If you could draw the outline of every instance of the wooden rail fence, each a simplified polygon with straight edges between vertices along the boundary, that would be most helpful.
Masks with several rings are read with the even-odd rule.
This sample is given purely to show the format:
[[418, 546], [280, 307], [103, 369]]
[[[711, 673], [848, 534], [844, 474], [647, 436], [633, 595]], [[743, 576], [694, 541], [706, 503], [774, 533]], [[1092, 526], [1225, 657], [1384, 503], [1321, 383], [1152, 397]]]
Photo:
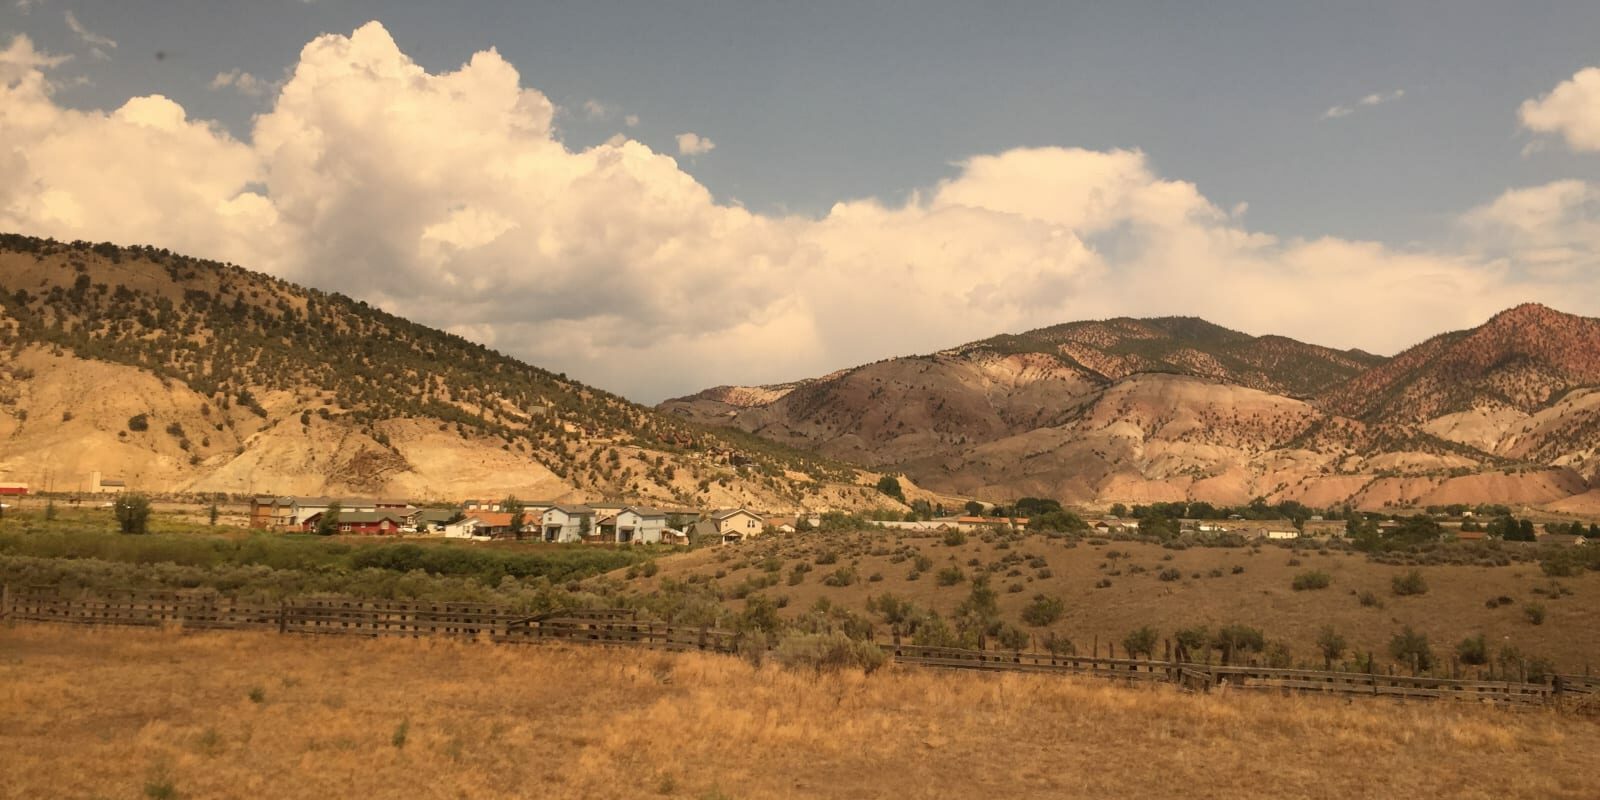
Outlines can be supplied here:
[[[636, 612], [626, 609], [587, 609], [532, 616], [485, 604], [363, 600], [344, 598], [300, 598], [278, 602], [249, 602], [201, 591], [115, 592], [98, 595], [64, 593], [52, 587], [13, 588], [0, 586], [0, 620], [106, 625], [169, 626], [203, 630], [255, 630], [302, 634], [411, 637], [438, 636], [476, 638], [502, 643], [534, 643], [543, 641], [731, 653], [738, 650], [739, 635], [731, 631], [639, 620]], [[1449, 699], [1527, 707], [1569, 699], [1583, 707], [1600, 709], [1600, 677], [1559, 675], [1544, 683], [1460, 680], [1413, 676], [1201, 664], [1181, 661], [1069, 656], [1038, 652], [954, 649], [907, 644], [897, 640], [881, 645], [896, 663], [937, 668], [1075, 674], [1134, 682], [1165, 682], [1198, 692], [1222, 686], [1240, 690], [1318, 693], [1410, 699]]]

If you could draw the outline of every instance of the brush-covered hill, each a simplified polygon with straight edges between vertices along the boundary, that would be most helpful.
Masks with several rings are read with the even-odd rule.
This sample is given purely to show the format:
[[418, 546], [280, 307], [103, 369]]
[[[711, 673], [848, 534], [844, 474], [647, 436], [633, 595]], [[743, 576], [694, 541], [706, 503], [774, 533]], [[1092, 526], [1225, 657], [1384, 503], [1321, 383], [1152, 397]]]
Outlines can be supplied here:
[[445, 499], [515, 493], [530, 499], [622, 499], [676, 505], [748, 504], [760, 508], [855, 508], [893, 504], [858, 485], [875, 477], [734, 431], [710, 431], [336, 294], [321, 293], [240, 268], [144, 247], [73, 243], [0, 235], [0, 464], [0, 478], [68, 491], [79, 489], [95, 471], [150, 492], [357, 493]]
[[664, 403], [661, 408], [702, 423], [734, 427], [796, 447], [904, 473], [929, 488], [999, 499], [1031, 495], [1091, 503], [1194, 499], [1238, 504], [1261, 496], [1322, 506], [1349, 503], [1371, 508], [1452, 503], [1558, 504], [1600, 512], [1600, 494], [1584, 494], [1600, 481], [1600, 355], [1600, 322], [1527, 305], [1504, 313], [1477, 330], [1441, 335], [1392, 359], [1312, 345], [1277, 336], [1251, 336], [1191, 317], [1076, 322], [974, 342], [928, 356], [892, 359], [778, 387], [722, 387]]

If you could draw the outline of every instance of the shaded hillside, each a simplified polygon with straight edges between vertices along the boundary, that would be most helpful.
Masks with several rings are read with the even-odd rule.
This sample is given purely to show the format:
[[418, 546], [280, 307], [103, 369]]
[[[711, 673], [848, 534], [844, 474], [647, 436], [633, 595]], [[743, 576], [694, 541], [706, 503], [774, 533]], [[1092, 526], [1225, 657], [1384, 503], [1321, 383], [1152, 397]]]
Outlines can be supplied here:
[[1097, 321], [1070, 322], [1017, 335], [1002, 335], [956, 348], [956, 352], [983, 350], [1001, 353], [1033, 352], [1059, 356], [1110, 381], [1138, 373], [1166, 372], [1191, 375], [1289, 396], [1306, 397], [1328, 389], [1386, 360], [1357, 350], [1339, 351], [1278, 336], [1253, 337], [1194, 317], [1124, 318]]
[[652, 411], [446, 333], [406, 321], [341, 295], [309, 290], [255, 272], [159, 250], [0, 236], [0, 344], [10, 355], [0, 375], [0, 475], [72, 488], [89, 471], [135, 478], [154, 490], [301, 491], [389, 491], [420, 496], [515, 490], [543, 497], [624, 497], [697, 504], [746, 501], [769, 506], [849, 504], [855, 490], [828, 484], [855, 482], [855, 471], [746, 436], [739, 440]]

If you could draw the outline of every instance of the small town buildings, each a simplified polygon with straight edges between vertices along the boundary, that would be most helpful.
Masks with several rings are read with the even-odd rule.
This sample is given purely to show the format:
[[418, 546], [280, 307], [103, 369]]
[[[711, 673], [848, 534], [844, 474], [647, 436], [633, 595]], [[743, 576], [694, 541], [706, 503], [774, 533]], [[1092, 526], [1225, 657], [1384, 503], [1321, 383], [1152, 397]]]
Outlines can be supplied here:
[[792, 533], [796, 531], [796, 519], [791, 517], [768, 517], [765, 522], [766, 528], [774, 532], [783, 533]]
[[548, 542], [579, 542], [592, 535], [595, 521], [595, 513], [593, 509], [580, 505], [555, 505], [545, 510], [540, 517], [541, 540]]

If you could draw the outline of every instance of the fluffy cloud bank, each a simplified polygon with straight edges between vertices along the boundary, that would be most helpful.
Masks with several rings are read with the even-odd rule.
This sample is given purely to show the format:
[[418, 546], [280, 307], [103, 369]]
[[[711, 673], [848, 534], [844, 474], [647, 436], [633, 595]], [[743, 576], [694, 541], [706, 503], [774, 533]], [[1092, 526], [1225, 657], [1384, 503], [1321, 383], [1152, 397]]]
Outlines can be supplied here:
[[670, 156], [622, 136], [588, 149], [570, 150], [551, 127], [556, 108], [493, 50], [478, 53], [456, 71], [431, 75], [400, 51], [383, 26], [372, 22], [348, 36], [325, 35], [310, 43], [245, 142], [158, 96], [135, 98], [114, 111], [76, 111], [55, 104], [46, 75], [54, 63], [19, 36], [0, 57], [0, 228], [59, 237], [149, 243], [233, 262], [353, 296], [645, 401], [718, 383], [775, 381], [1065, 320], [1126, 314], [1197, 314], [1237, 328], [1389, 352], [1448, 326], [1473, 324], [1517, 300], [1573, 297], [1571, 268], [1528, 271], [1516, 260], [1535, 247], [1581, 249], [1582, 226], [1542, 239], [1560, 215], [1508, 197], [1475, 212], [1465, 229], [1497, 242], [1449, 253], [1396, 251], [1376, 244], [1332, 239], [1285, 240], [1247, 229], [1188, 183], [1160, 177], [1141, 151], [1033, 147], [971, 158], [951, 178], [892, 205], [868, 198], [840, 202], [820, 218], [760, 215], [717, 200]]

